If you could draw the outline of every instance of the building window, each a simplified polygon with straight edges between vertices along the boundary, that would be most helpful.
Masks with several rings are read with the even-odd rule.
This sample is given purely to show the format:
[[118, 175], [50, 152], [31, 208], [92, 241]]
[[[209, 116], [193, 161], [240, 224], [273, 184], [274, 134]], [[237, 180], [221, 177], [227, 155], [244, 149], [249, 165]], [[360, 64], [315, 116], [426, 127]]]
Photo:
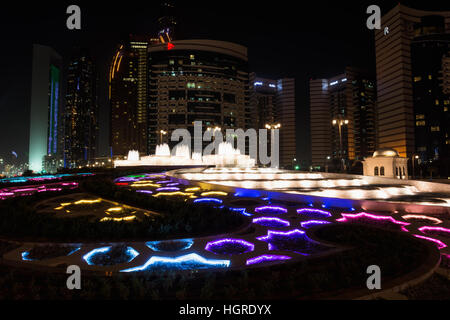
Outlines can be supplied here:
[[414, 82], [418, 82], [422, 80], [422, 77], [420, 76], [416, 76], [418, 77], [414, 77]]
[[426, 122], [422, 120], [423, 121], [416, 121], [416, 126], [418, 127], [427, 125], [426, 124]]
[[420, 120], [425, 119], [425, 115], [423, 114], [417, 114], [416, 116], [416, 120]]
[[376, 167], [374, 169], [374, 175], [377, 176], [379, 175], [379, 169], [380, 168]]
[[397, 166], [396, 168], [396, 175], [398, 178], [399, 172], [397, 171], [399, 171]]
[[432, 132], [439, 132], [440, 131], [440, 127], [438, 126], [431, 126], [430, 129]]
[[384, 176], [385, 174], [385, 169], [383, 165], [380, 169], [380, 176]]

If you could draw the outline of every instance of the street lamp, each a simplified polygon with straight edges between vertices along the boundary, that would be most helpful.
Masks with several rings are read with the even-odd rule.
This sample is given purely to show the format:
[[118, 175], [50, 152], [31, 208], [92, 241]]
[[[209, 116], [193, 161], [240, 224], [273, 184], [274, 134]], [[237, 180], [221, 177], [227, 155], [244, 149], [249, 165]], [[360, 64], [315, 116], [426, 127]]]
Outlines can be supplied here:
[[160, 132], [160, 142], [162, 145], [162, 136], [167, 134], [167, 131], [161, 130], [160, 130], [159, 134]]
[[415, 177], [415, 163], [416, 159], [419, 159], [419, 156], [414, 154], [412, 154], [412, 179], [416, 178]]
[[344, 169], [344, 161], [342, 153], [343, 144], [342, 143], [342, 127], [349, 124], [349, 120], [345, 119], [343, 115], [338, 115], [337, 117], [332, 120], [333, 127], [334, 126], [338, 126], [339, 136], [339, 152], [341, 163], [341, 168]]

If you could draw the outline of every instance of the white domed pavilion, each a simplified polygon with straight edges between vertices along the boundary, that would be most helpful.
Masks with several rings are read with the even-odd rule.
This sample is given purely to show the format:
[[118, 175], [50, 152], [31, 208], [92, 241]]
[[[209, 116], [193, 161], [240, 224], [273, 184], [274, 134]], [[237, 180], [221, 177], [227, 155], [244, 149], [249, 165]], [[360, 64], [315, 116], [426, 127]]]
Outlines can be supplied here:
[[398, 152], [394, 149], [390, 148], [382, 148], [375, 151], [372, 157], [366, 158], [363, 162], [364, 175], [371, 176], [376, 176], [389, 178], [404, 179], [408, 179], [408, 158], [400, 156]]

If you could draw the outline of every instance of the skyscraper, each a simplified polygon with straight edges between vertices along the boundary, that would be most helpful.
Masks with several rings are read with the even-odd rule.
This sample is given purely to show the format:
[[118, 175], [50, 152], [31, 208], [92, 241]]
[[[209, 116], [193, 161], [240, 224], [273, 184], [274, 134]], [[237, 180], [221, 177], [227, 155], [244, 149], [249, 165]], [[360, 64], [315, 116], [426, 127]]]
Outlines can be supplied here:
[[65, 167], [73, 168], [79, 166], [85, 166], [97, 156], [98, 122], [97, 80], [97, 75], [94, 63], [87, 51], [82, 49], [72, 56], [68, 66], [67, 75], [66, 105], [65, 112], [65, 134], [64, 163]]
[[[410, 157], [416, 152], [415, 129], [416, 122], [414, 108], [413, 82], [414, 78], [411, 56], [411, 47], [414, 39], [424, 33], [450, 33], [450, 12], [432, 12], [413, 9], [399, 4], [381, 18], [382, 29], [375, 31], [378, 107], [378, 143], [380, 148], [395, 148], [402, 157]], [[441, 30], [436, 29], [434, 25], [419, 25], [427, 22], [429, 16], [441, 16]], [[389, 33], [385, 35], [383, 31], [384, 27], [389, 27]], [[419, 44], [420, 40], [418, 38], [415, 44]]]
[[63, 109], [61, 95], [62, 57], [51, 48], [44, 45], [34, 44], [33, 51], [31, 97], [30, 120], [29, 159], [29, 168], [35, 172], [48, 171], [54, 171], [59, 165], [62, 160], [63, 146], [64, 141], [62, 120]]
[[254, 129], [265, 129], [267, 124], [270, 126], [280, 124], [279, 149], [280, 159], [280, 166], [287, 168], [292, 169], [294, 165], [296, 157], [296, 127], [295, 123], [296, 119], [295, 84], [295, 80], [291, 78], [285, 78], [277, 80], [258, 77], [254, 72], [250, 76], [251, 99], [250, 97], [252, 111], [251, 124]]
[[147, 154], [147, 82], [148, 75], [147, 64], [147, 49], [150, 41], [147, 37], [131, 35], [129, 42], [119, 46], [115, 54], [111, 63], [109, 75], [109, 93], [111, 112], [110, 143], [112, 156], [123, 156], [127, 154], [130, 149], [137, 150], [143, 154]]
[[[149, 106], [148, 125], [148, 147], [149, 153], [154, 153], [157, 144], [168, 142], [171, 147], [176, 143], [170, 141], [171, 132], [178, 128], [189, 129], [193, 137], [193, 121], [202, 121], [204, 129], [208, 127], [220, 127], [223, 133], [226, 129], [248, 128], [250, 119], [249, 92], [249, 82], [247, 48], [233, 43], [210, 40], [181, 40], [166, 44], [160, 43], [148, 47], [149, 88], [147, 101]], [[166, 132], [166, 136], [161, 135], [161, 131]]]
[[366, 72], [355, 68], [347, 67], [343, 74], [327, 79], [310, 79], [311, 144], [312, 158], [312, 166], [322, 168], [332, 164], [334, 159], [338, 163], [343, 161], [342, 167], [346, 167], [355, 160], [362, 160], [373, 153], [376, 148], [376, 103], [375, 82], [372, 76]]
[[444, 18], [440, 16], [423, 17], [421, 23], [415, 24], [416, 37], [412, 40], [411, 49], [411, 62], [413, 78], [413, 94], [415, 125], [415, 153], [419, 158], [420, 162], [436, 161], [441, 175], [447, 177], [450, 173], [450, 100], [450, 92], [446, 92], [445, 88], [444, 79], [449, 77], [450, 73], [445, 67], [445, 61], [450, 55], [450, 33], [444, 34]]

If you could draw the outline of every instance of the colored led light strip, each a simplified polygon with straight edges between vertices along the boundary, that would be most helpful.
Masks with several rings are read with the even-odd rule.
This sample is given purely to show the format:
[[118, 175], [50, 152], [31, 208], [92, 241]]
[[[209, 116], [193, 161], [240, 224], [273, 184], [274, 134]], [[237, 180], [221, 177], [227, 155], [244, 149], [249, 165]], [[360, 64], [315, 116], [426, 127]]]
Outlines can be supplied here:
[[148, 190], [138, 190], [135, 192], [141, 193], [150, 194], [154, 193], [152, 191]]
[[292, 258], [291, 257], [282, 255], [262, 255], [257, 257], [249, 259], [246, 261], [246, 265], [250, 265], [257, 264], [265, 262], [282, 261], [288, 260]]
[[160, 192], [161, 191], [179, 191], [180, 189], [176, 187], [164, 187], [156, 189], [156, 191]]
[[91, 261], [92, 257], [99, 253], [105, 253], [109, 251], [112, 247], [110, 246], [106, 247], [97, 248], [92, 250], [88, 253], [83, 256], [83, 260], [85, 260], [88, 265], [93, 265], [93, 263]]
[[436, 227], [424, 226], [417, 229], [424, 234], [433, 235], [433, 232], [443, 233], [447, 234], [444, 236], [450, 236], [450, 229], [441, 227]]
[[191, 187], [193, 188], [189, 188], [185, 189], [185, 192], [193, 192], [201, 190], [201, 188], [197, 187]]
[[242, 253], [249, 252], [254, 250], [254, 244], [251, 243], [241, 239], [233, 239], [229, 238], [227, 239], [223, 239], [215, 241], [209, 242], [207, 244], [205, 248], [205, 250], [215, 253], [214, 251], [214, 247], [219, 247], [225, 245], [239, 245], [247, 248], [248, 249]]
[[254, 218], [252, 221], [253, 223], [258, 224], [265, 226], [271, 226], [263, 223], [278, 223], [278, 224], [283, 226], [284, 227], [288, 227], [290, 226], [290, 222], [289, 221], [274, 217], [262, 217], [258, 218]]
[[201, 198], [194, 200], [194, 203], [216, 203], [221, 204], [224, 202], [220, 199], [214, 198]]
[[246, 209], [247, 208], [230, 208], [232, 207], [228, 208], [230, 210], [235, 212], [239, 212], [241, 214], [245, 216], [252, 216], [252, 214], [247, 212]]
[[441, 241], [437, 239], [432, 238], [419, 235], [415, 235], [417, 234], [413, 235], [415, 237], [426, 240], [433, 242], [437, 245], [439, 250], [440, 250], [447, 247], [447, 245]]
[[192, 197], [193, 195], [193, 193], [187, 193], [179, 191], [175, 192], [160, 192], [154, 195], [154, 197], [165, 196], [185, 196]]
[[191, 248], [194, 243], [195, 242], [191, 239], [180, 239], [182, 240], [178, 240], [158, 241], [151, 241], [146, 243], [147, 246], [154, 251], [160, 252], [161, 251], [165, 251], [158, 248], [159, 245], [165, 243], [180, 243], [184, 246], [181, 247], [177, 250], [175, 251], [183, 251], [188, 249]]
[[443, 221], [437, 218], [424, 215], [405, 215], [401, 217], [406, 220], [412, 219], [427, 220], [431, 221], [436, 224], [441, 224], [442, 222]]
[[296, 235], [301, 236], [305, 235], [305, 232], [298, 229], [294, 229], [296, 230], [293, 230], [285, 232], [281, 231], [277, 231], [269, 230], [266, 236], [257, 237], [256, 239], [262, 241], [270, 241], [270, 240], [273, 236], [277, 236], [290, 237]]
[[257, 213], [263, 212], [265, 211], [276, 212], [287, 213], [288, 211], [287, 209], [279, 206], [262, 206], [260, 207], [256, 207], [254, 211]]
[[314, 215], [312, 216], [330, 217], [332, 216], [330, 212], [318, 209], [304, 208], [300, 209], [298, 209], [297, 212], [299, 214], [303, 214], [309, 216]]
[[227, 196], [228, 194], [228, 193], [220, 191], [208, 191], [210, 192], [205, 192], [201, 193], [201, 196], [207, 197], [208, 196]]
[[321, 220], [311, 220], [307, 221], [301, 222], [301, 227], [306, 228], [306, 229], [310, 227], [311, 226], [315, 226], [320, 225], [329, 224], [332, 222]]
[[206, 259], [199, 255], [194, 253], [189, 254], [181, 256], [176, 258], [166, 257], [152, 256], [144, 265], [127, 269], [121, 270], [121, 272], [131, 272], [142, 271], [154, 265], [159, 263], [169, 265], [180, 265], [184, 263], [196, 263], [208, 266], [221, 267], [230, 267], [230, 260], [216, 260]]
[[405, 227], [406, 226], [410, 225], [410, 223], [403, 222], [395, 220], [393, 217], [389, 216], [380, 216], [362, 212], [363, 213], [353, 214], [348, 214], [342, 213], [342, 218], [336, 220], [336, 221], [341, 222], [347, 222], [350, 220], [356, 219], [365, 218], [377, 221], [389, 222], [400, 226], [402, 231], [409, 232]]
[[26, 251], [21, 253], [22, 259], [22, 260], [27, 261], [32, 261], [34, 260], [27, 257], [31, 254], [30, 253], [29, 251]]

